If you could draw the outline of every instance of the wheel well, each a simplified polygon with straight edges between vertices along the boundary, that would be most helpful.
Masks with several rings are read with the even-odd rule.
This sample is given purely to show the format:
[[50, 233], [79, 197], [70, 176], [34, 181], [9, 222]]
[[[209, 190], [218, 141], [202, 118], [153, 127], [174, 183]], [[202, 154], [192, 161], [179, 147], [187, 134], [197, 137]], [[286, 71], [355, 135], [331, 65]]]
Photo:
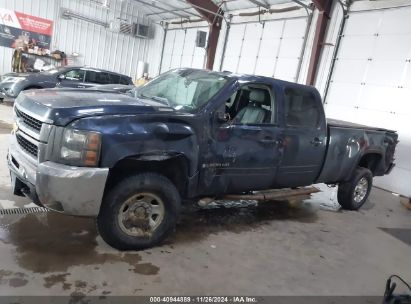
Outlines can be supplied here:
[[129, 176], [142, 172], [154, 172], [165, 176], [173, 183], [182, 196], [186, 193], [188, 177], [188, 162], [184, 156], [177, 156], [168, 159], [156, 161], [157, 160], [140, 160], [132, 157], [121, 160], [110, 170], [106, 188], [106, 190], [114, 186], [123, 179]]
[[379, 154], [375, 153], [371, 153], [363, 156], [362, 157], [359, 163], [360, 168], [361, 167], [367, 168], [374, 174], [375, 173], [382, 158], [383, 157]]

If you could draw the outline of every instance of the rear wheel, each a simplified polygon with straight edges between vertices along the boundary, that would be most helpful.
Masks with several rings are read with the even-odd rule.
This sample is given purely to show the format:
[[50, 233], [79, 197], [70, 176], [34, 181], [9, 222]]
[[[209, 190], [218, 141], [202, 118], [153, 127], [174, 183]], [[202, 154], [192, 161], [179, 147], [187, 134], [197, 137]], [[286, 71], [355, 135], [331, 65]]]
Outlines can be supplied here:
[[103, 239], [110, 245], [115, 248], [122, 250], [136, 250], [151, 247], [156, 245], [166, 238], [169, 233], [174, 229], [180, 209], [180, 196], [174, 185], [165, 177], [161, 175], [153, 173], [140, 174], [124, 179], [105, 195], [97, 221], [98, 229]]
[[368, 197], [370, 193], [372, 187], [373, 177], [372, 173], [369, 169], [360, 167], [359, 169], [358, 167], [350, 180], [344, 183], [340, 183], [338, 187], [338, 201], [343, 208], [349, 210], [358, 210], [364, 204]]

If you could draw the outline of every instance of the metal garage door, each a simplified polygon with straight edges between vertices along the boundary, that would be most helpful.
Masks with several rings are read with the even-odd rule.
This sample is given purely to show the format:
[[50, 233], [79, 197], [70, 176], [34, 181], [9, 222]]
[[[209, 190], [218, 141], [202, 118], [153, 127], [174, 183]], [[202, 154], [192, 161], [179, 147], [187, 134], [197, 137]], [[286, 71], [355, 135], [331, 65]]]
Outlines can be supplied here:
[[290, 19], [267, 21], [264, 23], [254, 23], [232, 24], [228, 36], [223, 60], [222, 69], [238, 73], [254, 74], [278, 78], [283, 80], [296, 81], [303, 47], [307, 24], [307, 17]]
[[344, 31], [331, 80], [326, 102], [326, 112], [329, 117], [342, 119], [364, 124], [383, 127], [399, 131], [400, 143], [396, 153], [397, 165], [391, 175], [376, 179], [375, 185], [404, 195], [411, 196], [411, 71], [410, 65], [411, 57], [411, 31], [410, 27], [411, 13], [411, 7], [405, 7], [350, 13]]
[[199, 30], [208, 32], [207, 26], [202, 28], [175, 29], [167, 31], [161, 67], [161, 72], [164, 72], [174, 68], [186, 67], [199, 68], [203, 68], [205, 62], [206, 52], [204, 48], [196, 47], [195, 44], [197, 32]]

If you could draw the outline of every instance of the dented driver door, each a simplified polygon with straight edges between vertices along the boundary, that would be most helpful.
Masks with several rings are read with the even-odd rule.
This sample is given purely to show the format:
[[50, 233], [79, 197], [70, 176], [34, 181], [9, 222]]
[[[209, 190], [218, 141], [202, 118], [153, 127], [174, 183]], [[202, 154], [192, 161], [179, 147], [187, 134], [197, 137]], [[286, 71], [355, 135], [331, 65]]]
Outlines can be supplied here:
[[[267, 98], [272, 99], [271, 114], [271, 119], [262, 123], [244, 123], [244, 121], [233, 121], [225, 123], [214, 122], [217, 126], [213, 128], [213, 133], [209, 142], [209, 152], [204, 157], [201, 166], [201, 171], [200, 185], [204, 193], [236, 193], [253, 190], [268, 189], [274, 187], [281, 157], [282, 141], [282, 129], [275, 123], [276, 119], [276, 107], [274, 103], [273, 93], [270, 93]], [[254, 102], [250, 106], [253, 112]], [[263, 97], [260, 102], [265, 102]]]

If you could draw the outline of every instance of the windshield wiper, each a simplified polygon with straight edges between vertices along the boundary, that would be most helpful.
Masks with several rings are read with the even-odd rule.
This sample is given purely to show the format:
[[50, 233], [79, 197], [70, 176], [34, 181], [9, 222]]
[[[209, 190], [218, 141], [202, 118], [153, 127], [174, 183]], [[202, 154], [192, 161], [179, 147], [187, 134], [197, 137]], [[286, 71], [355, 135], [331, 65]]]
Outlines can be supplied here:
[[168, 106], [172, 106], [171, 105], [168, 99], [164, 97], [156, 96], [146, 96], [142, 94], [141, 96], [140, 94], [141, 97], [154, 100], [159, 102]]
[[171, 106], [169, 100], [167, 98], [163, 97], [156, 96], [152, 96], [151, 98], [156, 101], [158, 101], [162, 103], [168, 105], [166, 106]]

